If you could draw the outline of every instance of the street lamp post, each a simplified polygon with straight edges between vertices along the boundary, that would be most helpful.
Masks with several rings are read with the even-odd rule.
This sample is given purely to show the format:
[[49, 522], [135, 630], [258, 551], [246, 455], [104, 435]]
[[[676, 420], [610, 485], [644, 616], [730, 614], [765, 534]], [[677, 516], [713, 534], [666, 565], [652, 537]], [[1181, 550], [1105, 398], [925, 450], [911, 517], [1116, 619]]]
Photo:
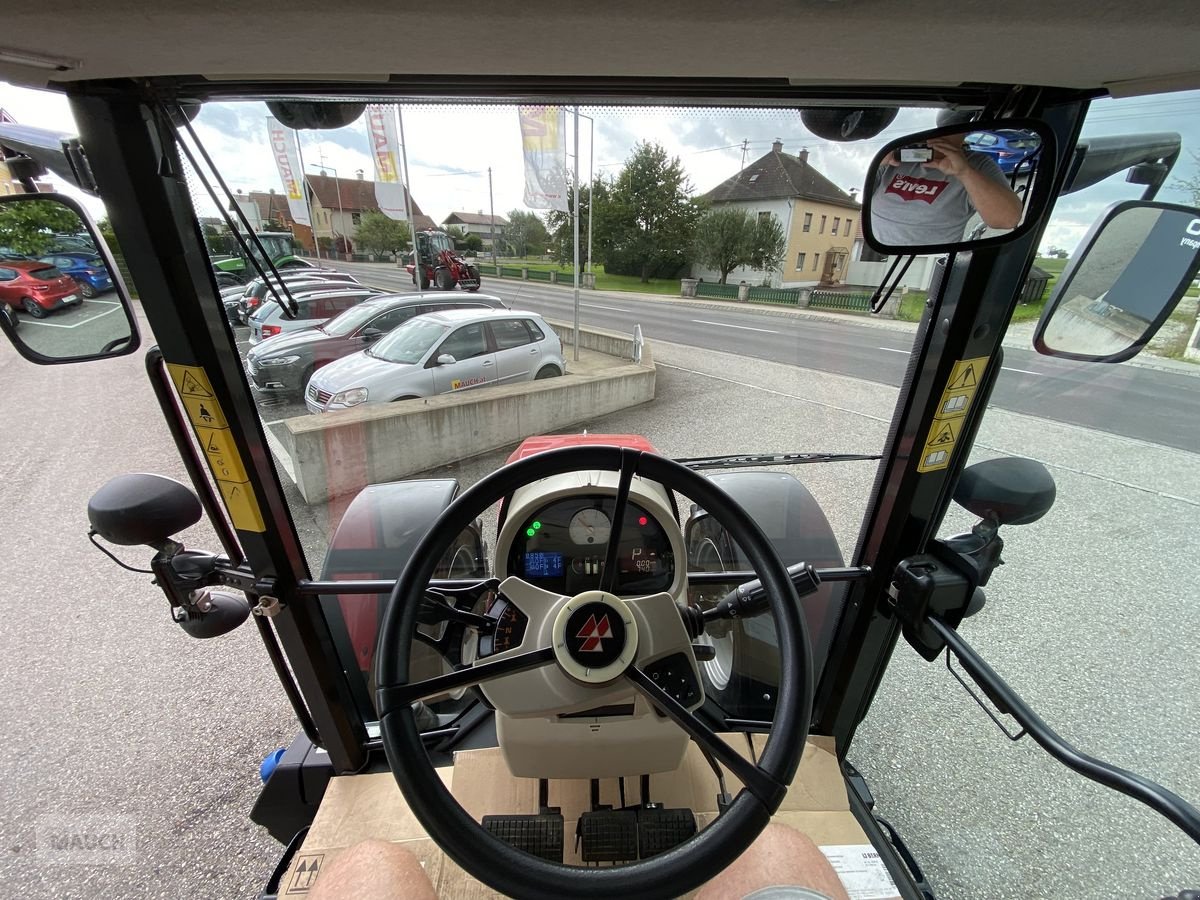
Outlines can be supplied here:
[[[338, 205], [339, 219], [344, 223], [344, 213], [340, 188], [340, 180], [336, 168], [320, 163], [310, 163], [308, 167], [318, 168], [322, 170], [320, 174], [325, 175], [325, 170], [332, 171], [335, 179], [335, 183]], [[338, 235], [337, 231], [331, 228], [333, 234], [344, 238], [344, 235]]]

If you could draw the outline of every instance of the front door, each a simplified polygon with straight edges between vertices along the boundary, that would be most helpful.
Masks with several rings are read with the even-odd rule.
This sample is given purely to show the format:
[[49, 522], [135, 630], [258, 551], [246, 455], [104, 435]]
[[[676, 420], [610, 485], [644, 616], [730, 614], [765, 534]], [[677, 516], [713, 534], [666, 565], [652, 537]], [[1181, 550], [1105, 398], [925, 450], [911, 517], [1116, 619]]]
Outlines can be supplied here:
[[473, 323], [459, 327], [448, 335], [433, 355], [433, 360], [446, 354], [454, 357], [455, 363], [435, 366], [433, 370], [436, 393], [451, 393], [496, 383], [497, 379], [496, 355], [489, 347], [485, 323]]

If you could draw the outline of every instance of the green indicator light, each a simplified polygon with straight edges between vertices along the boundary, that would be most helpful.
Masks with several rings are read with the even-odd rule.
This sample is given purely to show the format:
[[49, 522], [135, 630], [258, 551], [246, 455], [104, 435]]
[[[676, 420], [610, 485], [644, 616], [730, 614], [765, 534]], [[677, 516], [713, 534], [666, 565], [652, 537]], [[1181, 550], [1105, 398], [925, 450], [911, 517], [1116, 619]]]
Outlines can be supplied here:
[[532, 524], [532, 528], [535, 530], [538, 530], [542, 527], [542, 523], [539, 521], [534, 521]]
[[526, 529], [526, 533], [528, 537], [533, 537], [535, 534], [535, 530], [532, 528]]

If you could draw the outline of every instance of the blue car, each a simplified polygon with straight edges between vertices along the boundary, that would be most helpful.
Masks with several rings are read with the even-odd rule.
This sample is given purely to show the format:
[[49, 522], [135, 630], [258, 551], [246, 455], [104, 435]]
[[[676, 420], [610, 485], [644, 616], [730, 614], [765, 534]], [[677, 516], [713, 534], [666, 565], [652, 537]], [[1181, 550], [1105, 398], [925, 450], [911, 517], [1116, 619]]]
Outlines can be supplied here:
[[[1011, 174], [1022, 162], [1027, 160], [1040, 146], [1040, 139], [1034, 134], [1020, 130], [1003, 129], [996, 131], [981, 131], [968, 134], [964, 141], [965, 146], [969, 150], [986, 154], [994, 160], [1005, 174]], [[1028, 161], [1023, 168], [1029, 168]]]
[[40, 261], [56, 267], [79, 283], [80, 291], [85, 298], [93, 298], [99, 294], [110, 290], [114, 287], [111, 277], [102, 259], [93, 253], [72, 250], [59, 252], [42, 257]]

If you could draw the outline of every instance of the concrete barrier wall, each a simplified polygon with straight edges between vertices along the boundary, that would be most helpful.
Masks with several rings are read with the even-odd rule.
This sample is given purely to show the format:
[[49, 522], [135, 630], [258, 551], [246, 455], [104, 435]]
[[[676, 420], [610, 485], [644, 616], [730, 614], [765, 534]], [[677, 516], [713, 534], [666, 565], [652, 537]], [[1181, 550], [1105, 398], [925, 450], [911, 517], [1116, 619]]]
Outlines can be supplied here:
[[[368, 484], [392, 481], [516, 443], [529, 436], [551, 432], [654, 399], [656, 374], [649, 346], [645, 344], [641, 363], [616, 364], [591, 374], [571, 374], [558, 378], [405, 402], [294, 418], [285, 422], [281, 442], [290, 458], [297, 486], [307, 503], [320, 503], [337, 496], [355, 493]], [[590, 329], [581, 331], [581, 348], [607, 346], [618, 350], [623, 339], [632, 355], [633, 339]]]
[[[622, 359], [631, 360], [635, 359], [634, 346], [634, 339], [632, 335], [592, 328], [580, 328], [580, 350], [592, 350]], [[547, 319], [547, 323], [554, 329], [564, 347], [571, 347], [574, 343], [573, 323]]]

